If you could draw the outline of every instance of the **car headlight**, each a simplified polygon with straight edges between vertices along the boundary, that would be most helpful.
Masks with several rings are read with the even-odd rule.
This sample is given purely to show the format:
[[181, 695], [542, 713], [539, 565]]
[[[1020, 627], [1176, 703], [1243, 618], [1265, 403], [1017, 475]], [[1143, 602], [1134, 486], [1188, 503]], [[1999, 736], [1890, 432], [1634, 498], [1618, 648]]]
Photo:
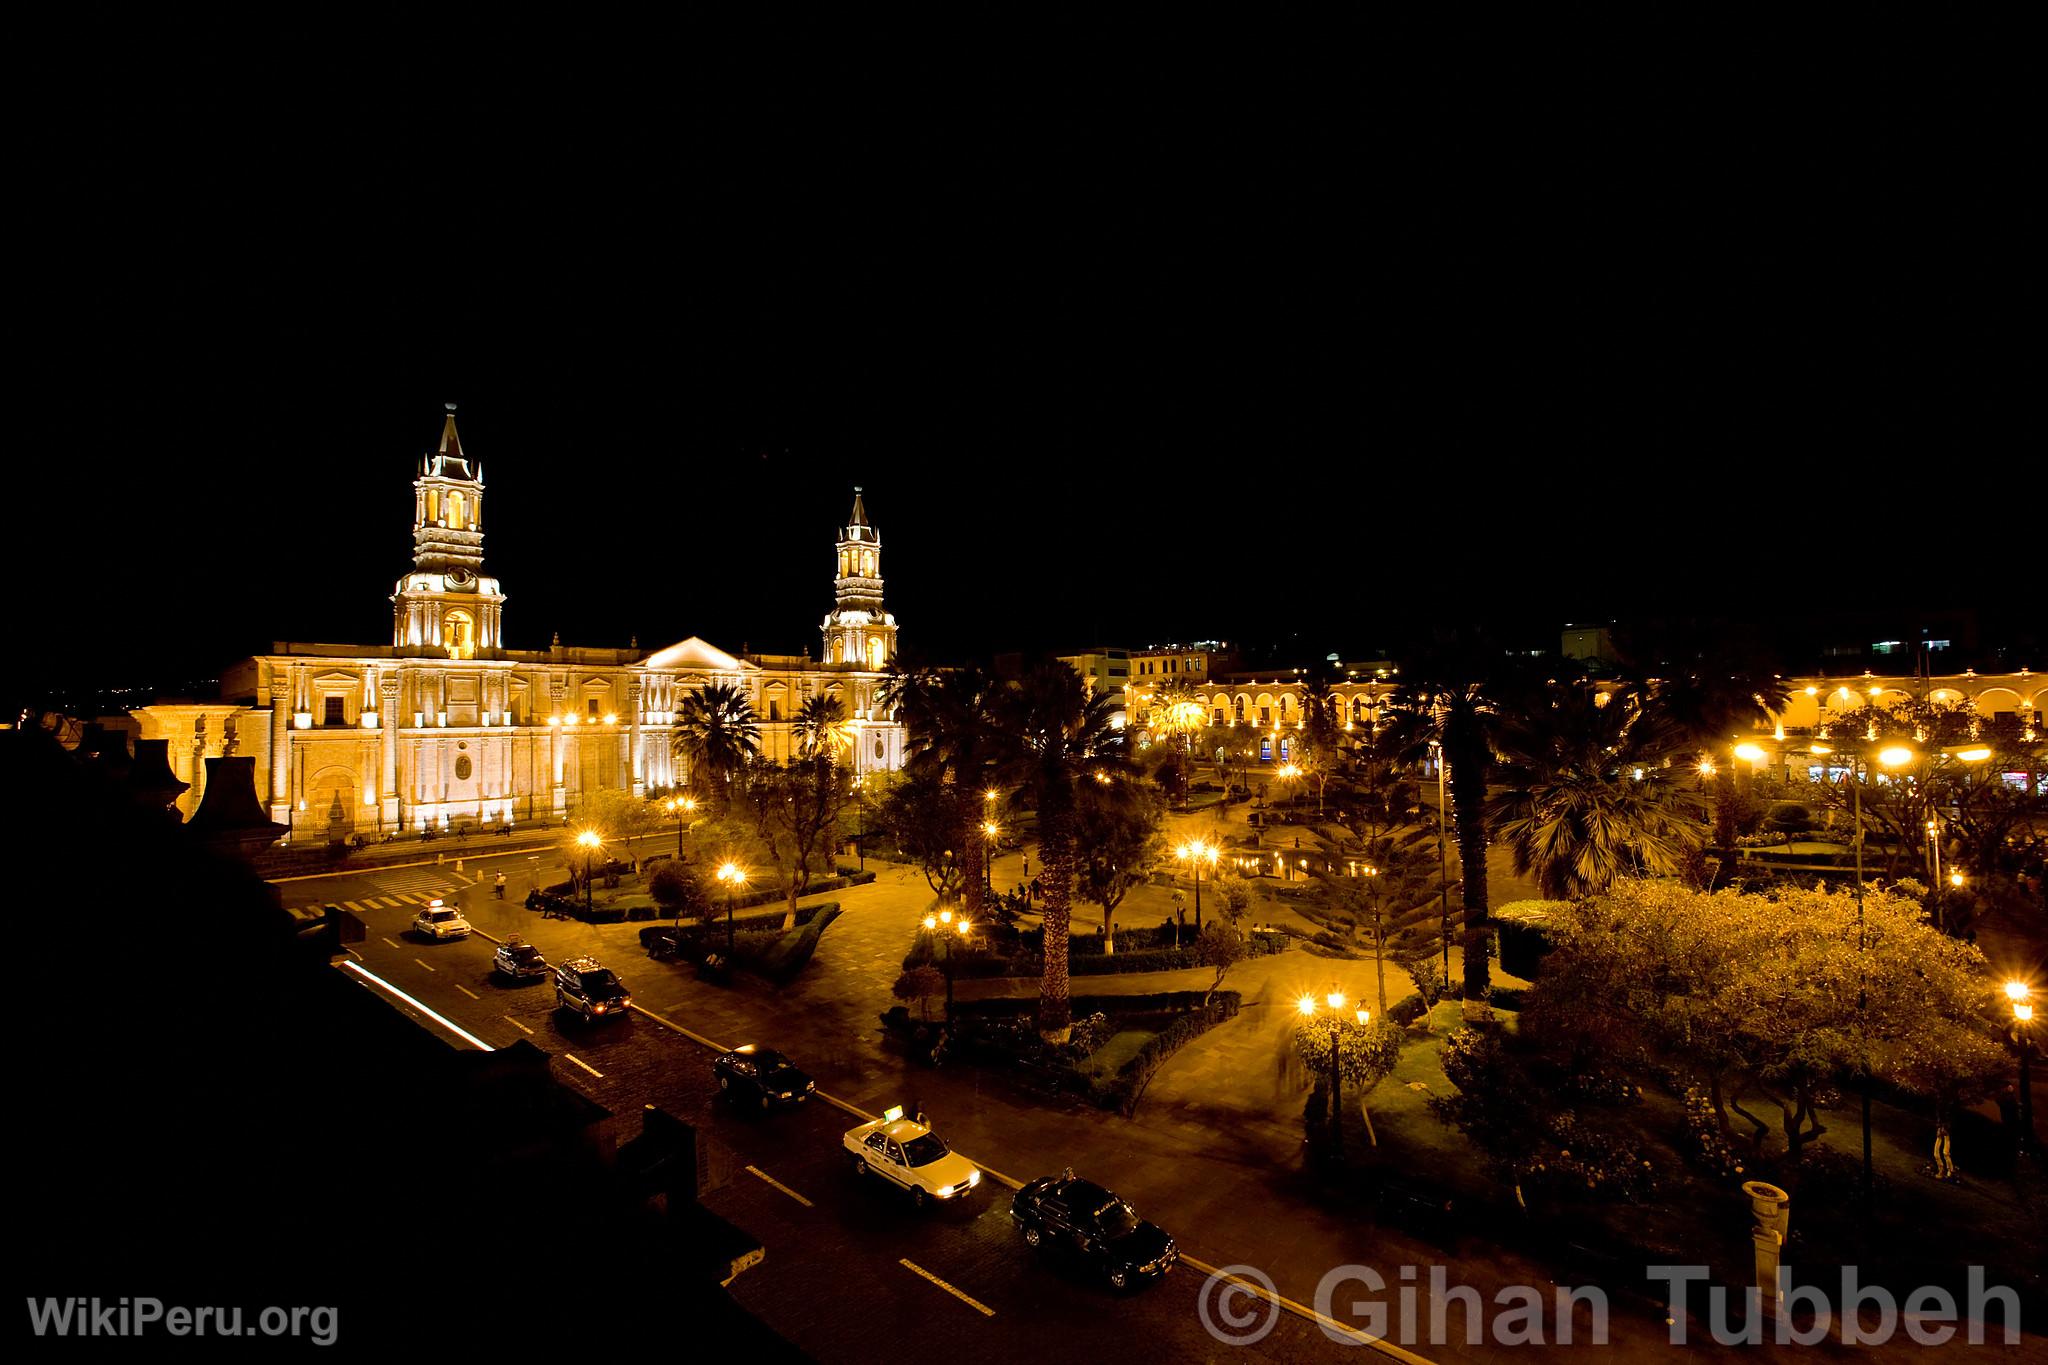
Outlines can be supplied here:
[[978, 1169], [971, 1172], [970, 1175], [963, 1188], [971, 1188], [978, 1185], [982, 1175]]
[[600, 1014], [606, 1012], [607, 1006], [601, 1002], [593, 1006], [593, 1012]]

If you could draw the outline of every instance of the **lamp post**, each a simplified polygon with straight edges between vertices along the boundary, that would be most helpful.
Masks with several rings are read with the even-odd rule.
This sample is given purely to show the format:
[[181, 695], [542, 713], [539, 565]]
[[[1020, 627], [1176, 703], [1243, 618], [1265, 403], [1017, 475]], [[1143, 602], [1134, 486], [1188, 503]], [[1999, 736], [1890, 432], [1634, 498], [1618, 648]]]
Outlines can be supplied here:
[[727, 890], [728, 930], [728, 957], [732, 953], [735, 941], [734, 916], [734, 896], [737, 889], [746, 883], [747, 872], [735, 862], [728, 860], [719, 867], [715, 875], [718, 881], [725, 884]]
[[[1342, 1113], [1340, 1055], [1346, 1029], [1352, 1025], [1342, 1017], [1347, 998], [1341, 991], [1332, 989], [1323, 1000], [1331, 1015], [1328, 1021], [1329, 1045], [1329, 1080], [1331, 1096], [1329, 1119], [1332, 1156], [1342, 1157]], [[1318, 1023], [1316, 1016], [1318, 1003], [1313, 996], [1304, 994], [1297, 1003], [1304, 1028]], [[1370, 1024], [1371, 1011], [1363, 1008], [1355, 1010], [1355, 1025], [1362, 1029]]]
[[1438, 844], [1440, 875], [1440, 925], [1443, 949], [1443, 968], [1446, 987], [1450, 979], [1450, 929], [1448, 902], [1445, 766], [1441, 741], [1431, 740], [1430, 745], [1436, 752], [1436, 764], [1439, 792], [1438, 815]]
[[594, 830], [584, 830], [577, 835], [576, 843], [583, 850], [584, 860], [584, 879], [586, 894], [586, 913], [593, 909], [592, 889], [594, 861], [597, 852], [602, 846], [602, 838]]
[[985, 836], [985, 851], [984, 862], [985, 888], [991, 895], [993, 890], [992, 875], [992, 863], [998, 837], [1000, 833], [1000, 826], [991, 819], [983, 823], [982, 829]]
[[2019, 1081], [2018, 1114], [2020, 1128], [2017, 1143], [2018, 1153], [2023, 1156], [2032, 1154], [2032, 1122], [2030, 1066], [2030, 1029], [2033, 1012], [2028, 984], [2014, 979], [2005, 983], [2004, 989], [2010, 1003], [2014, 1021], [2014, 1036], [2019, 1055]]
[[953, 934], [965, 938], [972, 924], [964, 916], [956, 920], [950, 909], [940, 911], [937, 916], [927, 915], [922, 923], [927, 932], [935, 934], [944, 945], [941, 961], [946, 986], [945, 1007], [946, 1026], [950, 1029], [953, 1004], [953, 978], [950, 961]]
[[667, 809], [677, 818], [677, 858], [679, 862], [686, 861], [684, 850], [685, 816], [694, 813], [697, 804], [694, 798], [688, 797], [670, 798], [666, 805]]
[[1194, 885], [1194, 904], [1197, 935], [1199, 939], [1202, 927], [1201, 899], [1200, 894], [1202, 866], [1205, 861], [1214, 869], [1220, 855], [1220, 848], [1204, 840], [1196, 839], [1178, 846], [1176, 853], [1178, 858], [1189, 863], [1193, 869]]

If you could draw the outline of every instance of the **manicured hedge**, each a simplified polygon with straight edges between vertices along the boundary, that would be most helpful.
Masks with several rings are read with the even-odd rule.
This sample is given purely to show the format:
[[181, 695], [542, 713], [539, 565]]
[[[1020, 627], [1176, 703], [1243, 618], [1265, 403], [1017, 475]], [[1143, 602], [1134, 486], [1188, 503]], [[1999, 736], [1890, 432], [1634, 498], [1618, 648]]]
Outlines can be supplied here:
[[[651, 951], [658, 936], [675, 935], [686, 956], [694, 948], [716, 946], [722, 948], [726, 929], [722, 905], [712, 920], [691, 922], [678, 927], [668, 924], [643, 928], [638, 935], [642, 949]], [[780, 934], [784, 915], [780, 910], [770, 914], [734, 915], [733, 926], [735, 933], [773, 930]], [[802, 928], [827, 909], [837, 913], [838, 903], [830, 902], [821, 905], [800, 907], [795, 914], [795, 925]]]

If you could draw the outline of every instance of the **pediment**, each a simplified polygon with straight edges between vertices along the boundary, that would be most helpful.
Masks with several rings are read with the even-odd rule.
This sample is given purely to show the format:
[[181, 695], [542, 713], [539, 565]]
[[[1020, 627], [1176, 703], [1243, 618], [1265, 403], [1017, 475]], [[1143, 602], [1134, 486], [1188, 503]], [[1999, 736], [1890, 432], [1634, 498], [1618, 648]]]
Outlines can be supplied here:
[[710, 672], [759, 672], [759, 666], [744, 661], [720, 649], [699, 637], [694, 636], [649, 655], [642, 667], [661, 671], [692, 669]]

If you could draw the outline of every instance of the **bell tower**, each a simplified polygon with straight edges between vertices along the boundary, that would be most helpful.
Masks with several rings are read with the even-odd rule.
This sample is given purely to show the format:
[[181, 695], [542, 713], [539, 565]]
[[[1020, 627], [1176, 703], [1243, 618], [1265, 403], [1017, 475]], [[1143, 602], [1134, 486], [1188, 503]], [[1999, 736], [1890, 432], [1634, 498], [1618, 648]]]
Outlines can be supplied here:
[[897, 627], [894, 617], [884, 609], [879, 536], [867, 519], [860, 487], [855, 488], [855, 498], [847, 525], [838, 533], [834, 609], [822, 623], [825, 663], [849, 665], [875, 672], [886, 670], [895, 653]]
[[482, 576], [481, 469], [463, 453], [455, 421], [455, 405], [448, 403], [438, 450], [423, 457], [420, 475], [415, 479], [414, 570], [398, 581], [394, 594], [394, 646], [406, 653], [465, 659], [502, 649], [501, 611], [504, 598], [495, 579]]

